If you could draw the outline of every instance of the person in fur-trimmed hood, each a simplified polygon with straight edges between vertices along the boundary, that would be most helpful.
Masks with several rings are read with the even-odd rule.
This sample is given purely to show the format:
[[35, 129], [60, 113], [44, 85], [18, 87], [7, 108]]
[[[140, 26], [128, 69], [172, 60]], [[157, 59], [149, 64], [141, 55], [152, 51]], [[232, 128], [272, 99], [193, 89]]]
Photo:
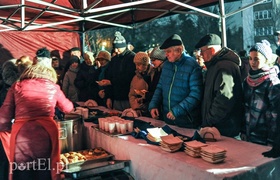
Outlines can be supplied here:
[[[29, 179], [56, 180], [60, 178], [58, 166], [60, 158], [59, 141], [58, 137], [59, 137], [57, 125], [53, 118], [55, 114], [55, 107], [57, 107], [63, 112], [68, 113], [73, 110], [73, 103], [66, 98], [60, 87], [56, 84], [57, 80], [57, 75], [55, 71], [51, 66], [50, 52], [45, 48], [41, 48], [36, 52], [37, 57], [33, 65], [27, 68], [21, 75], [19, 81], [13, 84], [8, 91], [7, 96], [0, 110], [0, 132], [11, 132], [10, 140], [4, 144], [5, 150], [10, 162], [16, 167], [27, 165], [30, 167], [23, 170], [16, 168], [11, 169], [10, 178], [17, 179]], [[13, 118], [15, 123], [10, 122]], [[43, 167], [45, 171], [41, 171]]]

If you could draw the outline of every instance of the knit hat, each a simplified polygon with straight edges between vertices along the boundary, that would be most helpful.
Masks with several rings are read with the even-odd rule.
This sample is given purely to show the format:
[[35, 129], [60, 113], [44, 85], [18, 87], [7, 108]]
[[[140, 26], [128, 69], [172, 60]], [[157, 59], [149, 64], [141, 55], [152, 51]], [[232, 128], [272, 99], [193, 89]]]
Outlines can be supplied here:
[[147, 53], [143, 52], [139, 52], [135, 54], [134, 59], [134, 63], [141, 63], [145, 65], [148, 65], [150, 63], [150, 59]]
[[280, 46], [278, 46], [278, 48], [276, 49], [276, 53], [280, 58]]
[[75, 56], [71, 56], [70, 60], [70, 64], [77, 63], [79, 64], [80, 62], [80, 60], [77, 56], [73, 55]]
[[166, 57], [165, 52], [157, 47], [155, 47], [150, 54], [150, 58], [153, 59], [162, 60], [160, 61], [165, 61], [166, 59]]
[[51, 68], [52, 66], [52, 60], [50, 56], [50, 51], [45, 47], [43, 48], [38, 49], [36, 53], [37, 61], [36, 63], [36, 61], [33, 63], [40, 64], [41, 66], [45, 66]]
[[160, 49], [166, 49], [170, 47], [175, 46], [183, 45], [183, 44], [182, 40], [180, 36], [176, 34], [173, 34], [173, 35], [166, 39], [162, 45], [161, 45]]
[[123, 48], [127, 46], [125, 38], [123, 37], [119, 31], [116, 31], [115, 33], [115, 37], [113, 41], [113, 47], [116, 48]]
[[50, 58], [50, 51], [45, 47], [38, 49], [36, 53], [36, 56], [39, 57], [45, 57]]
[[200, 39], [198, 43], [195, 46], [196, 49], [198, 49], [204, 46], [217, 45], [221, 45], [221, 39], [218, 35], [214, 34], [208, 34], [206, 35]]
[[259, 42], [252, 46], [252, 47], [249, 52], [254, 51], [260, 52], [267, 60], [271, 61], [272, 57], [272, 50], [270, 46], [270, 43], [266, 40], [262, 40], [262, 42]]
[[70, 49], [71, 53], [73, 51], [81, 51], [79, 47], [74, 47]]
[[111, 54], [109, 52], [105, 50], [101, 50], [101, 52], [100, 50], [97, 56], [96, 60], [101, 59], [106, 59], [104, 60], [110, 61], [111, 59]]

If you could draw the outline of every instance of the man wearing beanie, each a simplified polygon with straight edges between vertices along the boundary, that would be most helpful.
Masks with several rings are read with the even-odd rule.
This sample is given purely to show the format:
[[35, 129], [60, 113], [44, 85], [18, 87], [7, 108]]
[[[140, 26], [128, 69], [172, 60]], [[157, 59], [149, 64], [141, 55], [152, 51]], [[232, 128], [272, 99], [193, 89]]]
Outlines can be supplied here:
[[150, 86], [152, 79], [153, 69], [151, 65], [150, 64], [150, 59], [147, 53], [145, 52], [137, 52], [134, 58], [134, 62], [136, 66], [136, 73], [132, 80], [130, 85], [129, 100], [131, 108], [137, 112], [138, 116], [150, 116], [150, 114], [148, 110], [148, 106], [152, 96], [152, 92], [150, 90]]
[[190, 55], [186, 54], [184, 46], [180, 36], [175, 34], [167, 38], [163, 43], [160, 48], [164, 50], [168, 61], [165, 62], [163, 66], [161, 75], [156, 89], [152, 99], [149, 105], [149, 109], [152, 117], [157, 119], [160, 115], [159, 109], [162, 102], [163, 110], [163, 119], [167, 124], [176, 125], [180, 127], [194, 128], [198, 127], [200, 119], [200, 103], [202, 96], [202, 74], [201, 69], [197, 62]]
[[222, 135], [230, 137], [234, 137], [238, 135], [241, 131], [241, 127], [243, 122], [244, 116], [243, 104], [242, 97], [242, 84], [240, 68], [241, 62], [239, 56], [230, 49], [226, 47], [221, 47], [221, 40], [219, 36], [215, 34], [207, 34], [199, 40], [195, 47], [196, 49], [200, 49], [200, 52], [204, 60], [207, 70], [205, 78], [204, 89], [204, 94], [202, 104], [202, 127], [215, 127], [219, 130]]
[[113, 41], [114, 53], [115, 51], [116, 55], [112, 57], [111, 61], [106, 74], [105, 79], [100, 82], [99, 85], [104, 86], [111, 86], [106, 89], [106, 95], [108, 95], [107, 103], [106, 103], [108, 108], [112, 108], [121, 111], [130, 108], [128, 97], [129, 92], [130, 88], [130, 83], [132, 79], [135, 74], [135, 65], [133, 60], [135, 53], [131, 51], [127, 48], [127, 44], [125, 39], [118, 30], [115, 34], [115, 37]]

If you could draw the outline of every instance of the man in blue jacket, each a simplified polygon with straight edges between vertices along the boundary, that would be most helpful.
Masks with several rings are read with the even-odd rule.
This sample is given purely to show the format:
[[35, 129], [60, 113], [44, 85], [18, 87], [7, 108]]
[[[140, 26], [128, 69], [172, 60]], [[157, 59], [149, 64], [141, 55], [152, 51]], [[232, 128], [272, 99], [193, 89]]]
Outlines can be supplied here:
[[158, 109], [162, 102], [163, 108], [163, 119], [167, 124], [176, 125], [180, 127], [195, 128], [200, 125], [200, 104], [202, 97], [203, 82], [202, 77], [202, 72], [201, 68], [195, 60], [190, 55], [186, 54], [184, 46], [180, 36], [175, 34], [165, 40], [165, 41], [160, 48], [164, 50], [166, 54], [168, 60], [163, 66], [162, 73], [158, 84], [152, 99], [149, 105], [149, 109], [153, 118], [159, 118], [159, 111]]

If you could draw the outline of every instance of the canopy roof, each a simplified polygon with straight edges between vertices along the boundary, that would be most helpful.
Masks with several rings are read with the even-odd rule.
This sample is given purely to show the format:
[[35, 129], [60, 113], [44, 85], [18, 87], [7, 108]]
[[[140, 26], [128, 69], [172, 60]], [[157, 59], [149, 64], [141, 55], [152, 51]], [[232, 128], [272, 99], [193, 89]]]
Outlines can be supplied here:
[[70, 31], [85, 32], [91, 30], [113, 26], [128, 28], [137, 28], [135, 23], [141, 22], [146, 23], [152, 20], [163, 16], [180, 13], [186, 13], [191, 9], [218, 18], [221, 16], [204, 11], [198, 8], [220, 2], [217, 0], [0, 0], [0, 32], [3, 31], [17, 30], [22, 31]]

